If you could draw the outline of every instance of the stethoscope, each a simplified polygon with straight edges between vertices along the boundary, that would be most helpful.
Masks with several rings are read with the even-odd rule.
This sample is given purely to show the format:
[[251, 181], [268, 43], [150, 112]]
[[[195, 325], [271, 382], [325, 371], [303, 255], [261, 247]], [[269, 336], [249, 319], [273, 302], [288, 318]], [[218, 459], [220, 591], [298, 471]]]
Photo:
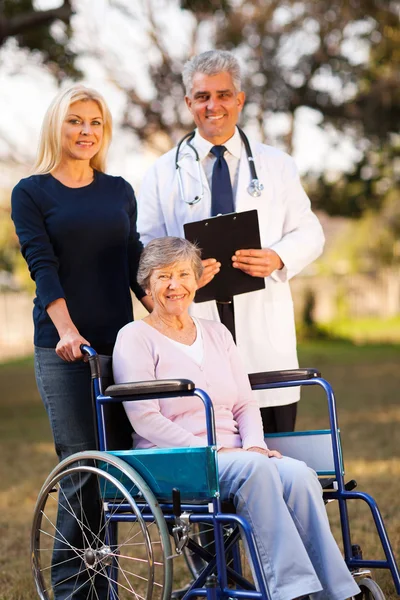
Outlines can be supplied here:
[[[194, 130], [183, 137], [179, 142], [176, 149], [175, 162], [181, 198], [186, 203], [190, 205], [195, 205], [203, 199], [204, 195], [203, 187], [200, 195], [196, 195], [193, 200], [186, 200], [184, 191], [180, 165], [179, 164], [179, 155], [182, 144], [186, 141], [187, 146], [189, 146], [193, 152], [197, 167], [199, 181], [201, 186], [202, 178], [202, 174], [200, 158], [198, 152], [191, 142], [196, 134]], [[259, 181], [256, 170], [249, 141], [244, 132], [238, 127], [239, 134], [245, 147], [251, 175], [251, 179], [247, 191], [251, 197], [259, 197], [265, 186]]]

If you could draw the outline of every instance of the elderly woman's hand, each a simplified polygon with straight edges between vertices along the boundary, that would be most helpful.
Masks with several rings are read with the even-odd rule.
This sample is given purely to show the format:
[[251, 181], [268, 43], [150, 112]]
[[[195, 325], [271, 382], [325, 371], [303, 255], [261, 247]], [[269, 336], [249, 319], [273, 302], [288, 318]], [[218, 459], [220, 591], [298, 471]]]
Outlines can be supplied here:
[[251, 447], [247, 449], [247, 451], [259, 453], [265, 455], [270, 458], [273, 457], [278, 458], [282, 458], [282, 456], [280, 452], [275, 450], [266, 449], [258, 447]]
[[204, 287], [206, 285], [213, 279], [215, 275], [219, 273], [221, 265], [222, 264], [215, 259], [212, 258], [208, 259], [202, 260], [203, 268], [204, 268], [203, 273], [201, 277], [198, 282], [198, 288]]

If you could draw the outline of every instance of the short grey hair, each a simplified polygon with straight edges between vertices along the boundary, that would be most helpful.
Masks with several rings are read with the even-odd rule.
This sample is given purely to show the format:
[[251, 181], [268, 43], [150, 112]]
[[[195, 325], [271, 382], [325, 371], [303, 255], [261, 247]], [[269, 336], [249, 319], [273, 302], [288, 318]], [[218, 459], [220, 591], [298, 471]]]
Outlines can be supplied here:
[[197, 282], [203, 273], [203, 268], [200, 249], [194, 244], [185, 239], [176, 237], [168, 236], [169, 237], [157, 238], [151, 241], [144, 249], [140, 259], [137, 276], [137, 280], [140, 286], [145, 290], [149, 288], [150, 277], [155, 269], [159, 269], [180, 261], [190, 260]]
[[208, 75], [215, 75], [224, 72], [230, 73], [235, 88], [237, 92], [241, 91], [241, 70], [239, 62], [231, 52], [220, 50], [212, 50], [201, 53], [190, 60], [186, 62], [183, 68], [182, 76], [187, 96], [191, 96], [194, 75], [199, 72]]

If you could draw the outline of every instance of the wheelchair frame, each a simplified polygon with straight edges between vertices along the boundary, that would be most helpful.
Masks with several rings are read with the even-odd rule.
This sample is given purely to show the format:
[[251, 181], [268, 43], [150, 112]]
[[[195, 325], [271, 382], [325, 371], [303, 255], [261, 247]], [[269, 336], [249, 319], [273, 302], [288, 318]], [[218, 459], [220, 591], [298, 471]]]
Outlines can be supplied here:
[[[210, 600], [229, 598], [270, 600], [270, 593], [262, 571], [260, 559], [252, 531], [246, 520], [236, 514], [223, 512], [221, 500], [217, 488], [208, 505], [181, 500], [180, 491], [175, 489], [171, 498], [161, 498], [140, 513], [144, 521], [150, 521], [158, 505], [169, 530], [173, 535], [178, 554], [186, 543], [203, 557], [207, 564], [183, 595], [184, 600], [194, 597], [206, 597]], [[252, 388], [256, 390], [285, 387], [316, 385], [322, 387], [327, 397], [336, 485], [336, 489], [323, 490], [324, 500], [338, 500], [345, 562], [354, 575], [361, 578], [369, 577], [368, 568], [389, 569], [397, 592], [400, 596], [400, 575], [382, 517], [375, 501], [369, 494], [346, 489], [341, 464], [341, 451], [335, 397], [330, 385], [315, 369], [298, 369], [296, 370], [254, 374], [249, 376]], [[131, 484], [144, 479], [138, 472], [134, 481], [131, 466], [121, 467], [121, 460], [108, 450], [104, 413], [105, 406], [126, 401], [195, 396], [201, 399], [205, 408], [208, 448], [216, 469], [216, 440], [213, 405], [208, 395], [188, 380], [176, 380], [154, 381], [112, 385], [103, 390], [102, 377], [99, 358], [96, 352], [90, 346], [83, 346], [82, 351], [88, 358], [91, 372], [94, 400], [95, 421], [97, 425], [98, 445], [99, 452], [75, 454], [59, 464], [46, 481], [39, 496], [32, 534], [32, 551], [35, 580], [40, 597], [45, 600], [49, 597], [41, 590], [40, 565], [35, 552], [35, 546], [38, 542], [38, 518], [43, 492], [76, 460], [90, 460], [94, 455], [96, 459], [102, 456], [119, 471], [123, 470]], [[347, 500], [362, 500], [369, 506], [384, 552], [385, 560], [365, 560], [356, 546], [352, 544], [347, 505]], [[215, 557], [189, 538], [190, 523], [209, 523], [214, 529]], [[240, 537], [238, 526], [245, 537], [259, 592], [242, 575], [237, 543]], [[126, 501], [112, 518], [115, 522], [136, 519], [129, 491], [126, 495]], [[114, 559], [106, 566], [114, 573], [111, 600], [119, 600], [117, 579], [118, 559]], [[123, 485], [114, 472], [106, 475], [116, 487]], [[225, 540], [223, 527], [229, 524], [234, 530]], [[174, 558], [165, 538], [166, 561]], [[229, 550], [233, 559], [233, 569], [227, 565], [226, 554]], [[163, 599], [169, 598], [171, 581], [167, 581]], [[372, 598], [380, 600], [384, 594], [372, 591]], [[233, 580], [237, 589], [229, 585]], [[144, 451], [131, 451], [136, 455]]]

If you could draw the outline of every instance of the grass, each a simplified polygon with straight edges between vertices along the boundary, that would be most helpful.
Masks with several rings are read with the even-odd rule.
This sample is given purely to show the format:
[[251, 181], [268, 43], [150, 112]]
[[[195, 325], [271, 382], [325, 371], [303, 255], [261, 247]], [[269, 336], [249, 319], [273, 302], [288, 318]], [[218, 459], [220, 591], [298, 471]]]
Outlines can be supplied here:
[[[400, 557], [400, 446], [399, 441], [400, 413], [399, 395], [400, 381], [400, 346], [381, 345], [359, 346], [341, 342], [315, 342], [300, 347], [300, 362], [302, 366], [317, 366], [334, 387], [341, 429], [347, 479], [357, 479], [358, 489], [369, 493], [378, 501], [396, 556]], [[366, 506], [361, 501], [348, 503], [353, 541], [362, 545], [365, 558], [383, 558], [370, 514]], [[298, 429], [323, 428], [328, 424], [323, 393], [314, 387], [302, 391], [302, 400], [299, 407]], [[397, 598], [390, 575], [387, 571], [376, 571], [375, 576], [388, 598]], [[327, 507], [335, 537], [340, 541], [340, 532], [336, 502]]]
[[[347, 477], [357, 479], [359, 489], [371, 493], [379, 503], [396, 555], [400, 557], [400, 446], [399, 442], [400, 410], [399, 398], [400, 378], [400, 346], [357, 346], [343, 342], [314, 342], [300, 346], [300, 361], [302, 366], [316, 366], [321, 370], [324, 377], [331, 381], [336, 392], [345, 458]], [[32, 600], [35, 596], [29, 564], [29, 538], [33, 507], [42, 482], [56, 462], [47, 418], [35, 386], [31, 358], [0, 366], [0, 407], [2, 417], [0, 423], [0, 476], [2, 483], [0, 494], [0, 525], [2, 548], [0, 556], [0, 600]], [[359, 503], [349, 507], [354, 541], [362, 545], [365, 557], [378, 558], [382, 556], [370, 516], [365, 506]], [[327, 426], [326, 407], [322, 391], [310, 388], [305, 390], [299, 408], [298, 429], [321, 428]], [[390, 575], [386, 572], [376, 572], [376, 578], [389, 600], [397, 598]], [[332, 502], [327, 508], [335, 536], [340, 539], [336, 504]], [[178, 570], [182, 574], [182, 563]]]
[[356, 344], [375, 343], [383, 342], [388, 344], [399, 343], [400, 337], [400, 316], [385, 318], [368, 317], [360, 318], [343, 318], [334, 320], [328, 323], [319, 325], [320, 329], [331, 337], [335, 337], [353, 340]]

